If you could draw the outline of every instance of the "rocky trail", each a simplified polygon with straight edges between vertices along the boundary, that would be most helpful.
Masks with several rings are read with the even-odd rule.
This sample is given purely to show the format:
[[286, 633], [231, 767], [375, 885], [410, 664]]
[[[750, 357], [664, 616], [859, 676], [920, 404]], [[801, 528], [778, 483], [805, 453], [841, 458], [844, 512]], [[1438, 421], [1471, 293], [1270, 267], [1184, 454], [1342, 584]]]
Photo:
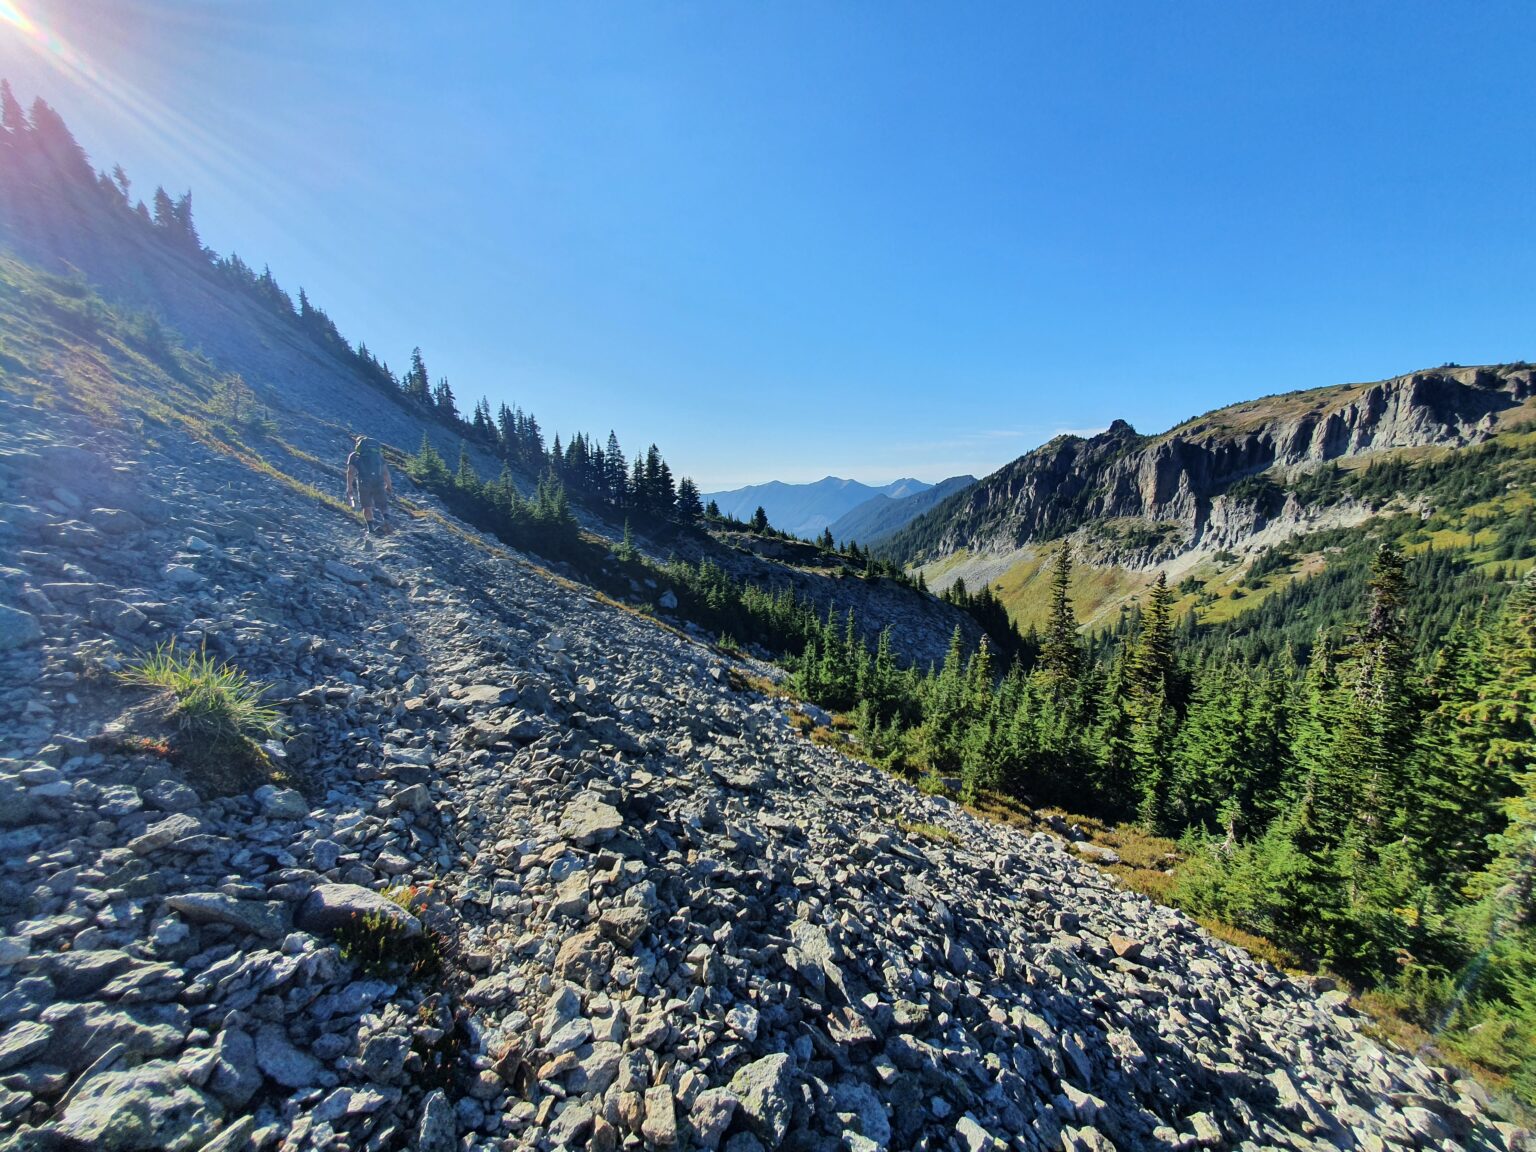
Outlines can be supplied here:
[[[698, 642], [604, 601], [438, 516], [420, 515], [379, 541], [295, 488], [169, 433], [153, 449], [59, 414], [8, 402], [0, 419], [0, 1037], [0, 1147], [213, 1150], [536, 1148], [879, 1149], [1502, 1148], [1528, 1137], [1492, 1117], [1477, 1085], [1372, 1041], [1342, 994], [1282, 975], [1115, 883], [1047, 834], [990, 824], [799, 736], [789, 702], [748, 691], [737, 667]], [[293, 783], [228, 794], [158, 752], [137, 690], [111, 672], [170, 637], [234, 663], [271, 687], [288, 726], [282, 757]], [[412, 975], [379, 970], [340, 945], [355, 914], [403, 955], [432, 939], [441, 965]]]

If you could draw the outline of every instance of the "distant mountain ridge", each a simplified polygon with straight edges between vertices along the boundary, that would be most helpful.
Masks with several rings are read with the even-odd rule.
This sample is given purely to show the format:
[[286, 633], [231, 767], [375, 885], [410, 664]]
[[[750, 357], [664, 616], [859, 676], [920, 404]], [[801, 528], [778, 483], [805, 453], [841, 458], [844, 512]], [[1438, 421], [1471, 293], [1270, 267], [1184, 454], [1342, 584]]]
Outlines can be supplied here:
[[758, 507], [763, 507], [773, 527], [804, 537], [816, 536], [840, 517], [877, 496], [897, 500], [929, 490], [933, 485], [911, 478], [902, 478], [882, 486], [867, 485], [858, 481], [829, 475], [814, 483], [796, 484], [773, 481], [732, 490], [701, 494], [705, 501], [715, 500], [723, 514], [745, 520], [749, 519]]
[[834, 538], [840, 542], [852, 540], [866, 546], [879, 542], [932, 508], [952, 494], [976, 482], [975, 476], [963, 475], [948, 478], [924, 490], [901, 496], [879, 494], [850, 510], [830, 525]]
[[1200, 416], [1159, 435], [1142, 435], [1121, 419], [1094, 437], [1060, 436], [1008, 464], [906, 526], [887, 542], [886, 551], [906, 561], [930, 562], [960, 551], [999, 553], [1058, 537], [1090, 523], [1134, 519], [1162, 526], [1160, 541], [1148, 548], [1147, 562], [1157, 562], [1190, 549], [1237, 547], [1287, 510], [1263, 506], [1242, 484], [1268, 473], [1283, 478], [1329, 463], [1398, 449], [1465, 446], [1488, 440], [1511, 415], [1529, 416], [1525, 408], [1536, 392], [1530, 365], [1447, 366], [1364, 384], [1348, 384], [1284, 394], [1236, 404]]

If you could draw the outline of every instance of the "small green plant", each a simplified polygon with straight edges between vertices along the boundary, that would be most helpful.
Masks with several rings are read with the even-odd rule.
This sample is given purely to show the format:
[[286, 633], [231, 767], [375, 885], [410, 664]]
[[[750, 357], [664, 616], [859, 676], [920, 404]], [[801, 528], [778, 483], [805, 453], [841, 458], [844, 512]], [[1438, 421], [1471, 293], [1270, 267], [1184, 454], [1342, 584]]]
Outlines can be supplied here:
[[216, 421], [231, 432], [265, 435], [275, 432], [277, 427], [267, 408], [259, 402], [254, 392], [238, 373], [215, 381], [209, 407]]
[[281, 724], [278, 710], [259, 703], [266, 687], [251, 680], [247, 674], [215, 659], [202, 650], [184, 655], [177, 650], [174, 640], [161, 645], [117, 675], [125, 683], [164, 690], [174, 698], [174, 714], [181, 728], [212, 738], [268, 739], [278, 734]]
[[613, 550], [616, 558], [623, 563], [631, 563], [637, 559], [637, 552], [629, 518], [625, 517], [622, 541]]
[[929, 795], [948, 795], [949, 790], [944, 781], [935, 768], [931, 766], [916, 780], [919, 791]]
[[900, 831], [909, 836], [914, 836], [934, 842], [953, 844], [959, 842], [959, 836], [950, 830], [939, 825], [925, 822], [914, 822], [899, 818], [896, 825]]
[[[380, 912], [356, 917], [334, 934], [343, 958], [354, 964], [366, 975], [382, 978], [424, 978], [434, 975], [442, 966], [444, 947], [441, 936], [425, 926], [421, 935], [407, 938], [390, 919]], [[385, 890], [382, 895], [414, 915], [419, 916], [429, 897], [428, 891], [423, 887], [403, 885]]]

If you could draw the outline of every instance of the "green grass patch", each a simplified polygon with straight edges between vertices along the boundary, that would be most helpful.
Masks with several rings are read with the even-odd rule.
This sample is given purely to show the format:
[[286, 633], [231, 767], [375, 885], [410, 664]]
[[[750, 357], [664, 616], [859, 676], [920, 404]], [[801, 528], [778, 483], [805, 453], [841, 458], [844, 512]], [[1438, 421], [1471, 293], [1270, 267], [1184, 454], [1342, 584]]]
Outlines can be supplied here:
[[927, 840], [935, 843], [956, 844], [960, 843], [960, 837], [952, 831], [937, 824], [898, 819], [896, 825], [899, 831], [908, 836]]
[[260, 702], [267, 689], [240, 670], [212, 658], [204, 651], [182, 652], [171, 642], [159, 646], [117, 674], [122, 683], [157, 691], [148, 713], [174, 728], [165, 745], [172, 760], [186, 768], [192, 783], [205, 793], [232, 794], [249, 790], [262, 783], [286, 778], [258, 742], [277, 737], [282, 731], [279, 711]]

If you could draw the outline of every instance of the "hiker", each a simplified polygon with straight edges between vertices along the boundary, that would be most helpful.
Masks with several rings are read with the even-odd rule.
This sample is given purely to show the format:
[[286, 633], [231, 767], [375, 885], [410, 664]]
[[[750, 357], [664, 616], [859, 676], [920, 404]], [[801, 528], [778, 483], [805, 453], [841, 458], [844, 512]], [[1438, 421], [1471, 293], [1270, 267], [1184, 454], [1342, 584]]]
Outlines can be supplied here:
[[[380, 444], [368, 436], [359, 434], [346, 464], [346, 491], [349, 502], [362, 511], [365, 522], [365, 530], [370, 534], [383, 528], [383, 512], [393, 494], [392, 481]], [[374, 522], [377, 511], [379, 523]]]

